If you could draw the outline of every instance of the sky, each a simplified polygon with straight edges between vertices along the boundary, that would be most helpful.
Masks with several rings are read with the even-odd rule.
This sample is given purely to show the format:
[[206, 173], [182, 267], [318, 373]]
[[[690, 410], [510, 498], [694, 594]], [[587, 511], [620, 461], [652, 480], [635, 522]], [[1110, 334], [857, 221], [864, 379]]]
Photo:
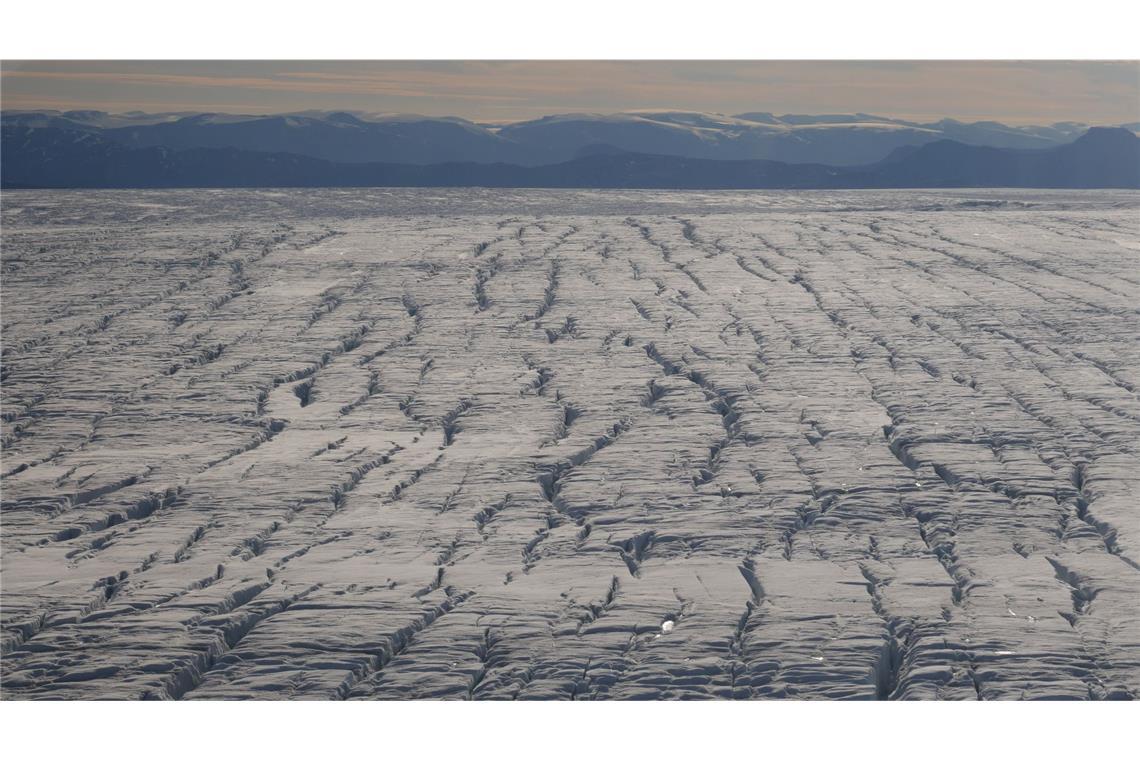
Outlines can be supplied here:
[[1111, 125], [1140, 121], [1140, 61], [310, 61], [103, 61], [4, 61], [0, 66], [0, 103], [4, 109], [36, 109], [168, 112], [284, 113], [309, 110], [344, 110], [460, 117], [483, 123], [518, 121], [555, 113], [677, 109], [728, 114], [763, 111], [779, 114], [867, 113], [916, 120], [992, 120], [1012, 124], [1047, 124], [1064, 121]]

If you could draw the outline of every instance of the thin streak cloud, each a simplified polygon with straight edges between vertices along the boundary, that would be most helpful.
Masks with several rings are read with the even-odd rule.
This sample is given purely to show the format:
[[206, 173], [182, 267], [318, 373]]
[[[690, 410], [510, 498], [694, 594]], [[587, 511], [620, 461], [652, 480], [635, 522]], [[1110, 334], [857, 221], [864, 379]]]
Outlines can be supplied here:
[[1066, 121], [1118, 123], [1140, 121], [1140, 63], [1133, 61], [508, 61], [314, 61], [125, 61], [65, 62], [6, 62], [1, 72], [3, 108], [91, 108], [105, 110], [206, 110], [265, 113], [311, 110], [413, 111], [434, 116], [459, 116], [478, 121], [499, 121], [532, 118], [556, 112], [607, 112], [660, 109], [720, 112], [830, 113], [861, 112], [915, 119], [997, 120], [1015, 124]]

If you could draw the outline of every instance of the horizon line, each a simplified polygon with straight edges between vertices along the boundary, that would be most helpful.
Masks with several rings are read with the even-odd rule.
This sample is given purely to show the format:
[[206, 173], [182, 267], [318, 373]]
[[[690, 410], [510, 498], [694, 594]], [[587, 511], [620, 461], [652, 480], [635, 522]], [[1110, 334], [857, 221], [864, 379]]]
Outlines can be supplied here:
[[940, 118], [896, 115], [860, 111], [780, 112], [757, 110], [739, 112], [707, 111], [678, 108], [641, 108], [615, 111], [587, 110], [551, 111], [542, 115], [516, 119], [477, 119], [456, 115], [433, 115], [410, 111], [371, 111], [353, 108], [319, 108], [292, 110], [264, 110], [248, 109], [236, 110], [185, 108], [174, 110], [147, 110], [143, 109], [107, 110], [106, 106], [43, 107], [27, 106], [10, 106], [0, 100], [0, 115], [10, 113], [54, 113], [62, 115], [80, 112], [91, 112], [113, 117], [164, 116], [188, 117], [210, 115], [259, 118], [278, 116], [304, 116], [344, 113], [366, 121], [370, 119], [408, 119], [461, 121], [478, 126], [496, 126], [525, 123], [556, 117], [607, 117], [673, 114], [724, 117], [746, 121], [743, 114], [763, 114], [778, 119], [793, 117], [819, 117], [836, 116], [869, 117], [907, 125], [927, 126], [949, 121], [965, 125], [992, 123], [1012, 127], [1065, 125], [1126, 127], [1135, 125], [1140, 126], [1140, 121], [1076, 121], [1072, 119], [1029, 121], [1003, 119], [999, 117], [973, 119], [944, 115]]

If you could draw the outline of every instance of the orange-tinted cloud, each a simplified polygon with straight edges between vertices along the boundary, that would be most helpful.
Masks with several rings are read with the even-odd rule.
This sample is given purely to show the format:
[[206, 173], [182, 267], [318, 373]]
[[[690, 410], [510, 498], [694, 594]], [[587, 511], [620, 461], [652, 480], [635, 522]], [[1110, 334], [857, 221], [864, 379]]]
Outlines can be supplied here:
[[98, 62], [6, 62], [1, 73], [3, 108], [96, 108], [106, 110], [212, 110], [268, 113], [314, 109], [346, 109], [370, 111], [414, 111], [431, 115], [455, 115], [480, 120], [520, 119], [558, 112], [669, 109], [733, 113], [759, 110], [780, 113], [862, 112], [921, 119], [949, 117], [1025, 123], [1071, 120], [1099, 123], [1140, 122], [1140, 62], [835, 61], [442, 61], [335, 62], [255, 61], [192, 61], [176, 62], [102, 61]]

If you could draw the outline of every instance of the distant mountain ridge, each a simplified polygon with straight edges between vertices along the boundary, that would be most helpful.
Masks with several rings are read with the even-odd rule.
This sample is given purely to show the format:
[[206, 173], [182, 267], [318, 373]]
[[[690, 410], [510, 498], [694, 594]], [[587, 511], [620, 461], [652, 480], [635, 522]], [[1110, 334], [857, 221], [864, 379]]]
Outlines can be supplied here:
[[607, 146], [616, 151], [724, 160], [776, 160], [788, 163], [819, 163], [840, 166], [858, 166], [878, 161], [899, 148], [950, 139], [967, 144], [1003, 148], [1046, 148], [1073, 141], [1088, 128], [1085, 124], [1061, 123], [1046, 126], [1012, 127], [995, 122], [964, 123], [948, 119], [929, 124], [867, 114], [781, 115], [759, 112], [728, 115], [674, 111], [603, 114], [561, 114], [508, 124], [479, 124], [459, 118], [406, 115], [373, 115], [356, 112], [309, 112], [260, 116], [207, 113], [111, 114], [98, 111], [4, 111], [0, 119], [3, 125], [87, 132], [131, 148], [164, 147], [175, 151], [196, 148], [225, 148], [286, 153], [344, 163], [438, 164], [448, 162], [503, 163], [536, 166], [570, 161], [592, 147]]
[[387, 186], [708, 189], [793, 189], [981, 187], [1140, 188], [1140, 137], [1124, 128], [1092, 128], [1071, 143], [1048, 148], [1026, 149], [977, 146], [950, 140], [897, 148], [881, 161], [853, 167], [763, 160], [721, 160], [625, 151], [607, 144], [585, 146], [575, 159], [537, 166], [459, 161], [430, 164], [383, 162], [336, 162], [288, 152], [267, 152], [228, 147], [194, 147], [178, 150], [163, 146], [132, 147], [97, 130], [64, 129], [53, 126], [4, 125], [0, 139], [0, 186], [7, 188], [34, 187], [119, 188], [216, 187], [356, 187]]

